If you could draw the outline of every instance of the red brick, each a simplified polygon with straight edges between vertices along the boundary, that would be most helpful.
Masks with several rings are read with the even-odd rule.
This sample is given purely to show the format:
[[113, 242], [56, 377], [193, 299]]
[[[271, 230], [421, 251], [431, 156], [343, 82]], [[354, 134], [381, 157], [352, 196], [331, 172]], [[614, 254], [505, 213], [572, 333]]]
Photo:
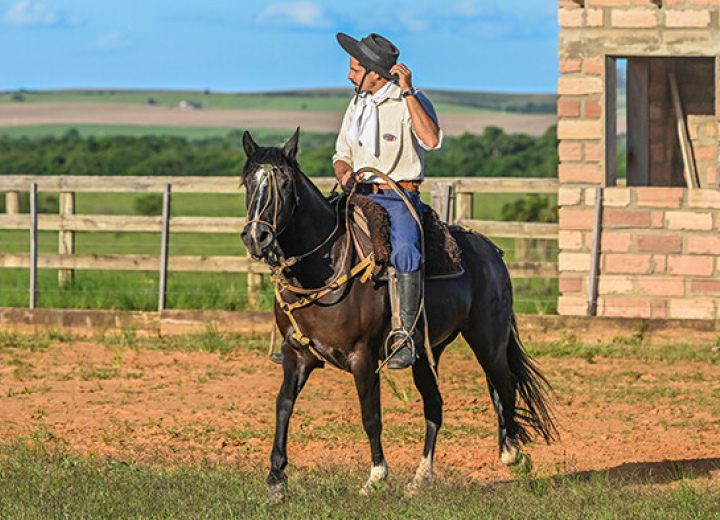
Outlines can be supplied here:
[[666, 27], [671, 28], [687, 27], [702, 28], [709, 27], [711, 18], [709, 10], [692, 10], [674, 9], [674, 10], [665, 10], [665, 23]]
[[610, 299], [606, 298], [604, 301], [603, 312], [602, 316], [613, 317], [629, 317], [648, 318], [652, 317], [652, 302], [648, 299], [641, 299], [637, 298], [631, 299], [628, 298], [624, 299], [619, 298], [615, 299]]
[[641, 251], [655, 252], [678, 253], [682, 252], [682, 237], [679, 235], [653, 234], [640, 234], [636, 237], [638, 249]]
[[561, 163], [558, 168], [559, 178], [560, 183], [574, 182], [579, 183], [599, 184], [602, 182], [604, 173], [599, 164], [593, 163], [583, 163], [575, 164]]
[[671, 299], [669, 302], [669, 318], [674, 319], [714, 319], [716, 318], [713, 300], [702, 300], [695, 298], [692, 299], [684, 298], [682, 299]]
[[604, 157], [603, 150], [600, 144], [585, 143], [585, 160], [588, 162], [601, 162]]
[[558, 23], [561, 27], [568, 28], [573, 28], [582, 27], [584, 11], [576, 5], [573, 7], [561, 7], [558, 12]]
[[561, 275], [559, 279], [559, 289], [561, 293], [576, 293], [582, 291], [582, 277], [573, 276]]
[[584, 316], [587, 310], [587, 302], [586, 298], [574, 296], [567, 296], [561, 295], [558, 299], [558, 314], [562, 315], [579, 316], [577, 315]]
[[616, 254], [610, 253], [602, 256], [604, 256], [605, 264], [603, 272], [610, 274], [644, 274], [650, 272], [651, 260], [651, 255], [627, 254]]
[[691, 279], [691, 290], [692, 294], [715, 295], [720, 295], [720, 280], [714, 279]]
[[662, 277], [650, 276], [648, 277], [642, 277], [638, 278], [638, 284], [643, 295], [668, 297], [685, 295], [685, 283], [684, 278], [676, 277]]
[[653, 269], [653, 273], [659, 274], [667, 272], [667, 257], [668, 256], [664, 255], [657, 254], [652, 256]]
[[586, 9], [586, 16], [585, 23], [586, 27], [603, 27], [605, 23], [605, 9]]
[[626, 28], [650, 28], [658, 26], [657, 9], [641, 9], [614, 10], [611, 14], [611, 23], [613, 27]]
[[593, 7], [605, 7], [626, 6], [631, 6], [631, 0], [590, 0], [589, 4]]
[[560, 119], [558, 123], [557, 137], [562, 140], [598, 140], [602, 138], [603, 133], [601, 121], [596, 119], [588, 120]]
[[558, 80], [558, 95], [577, 95], [602, 94], [603, 90], [603, 85], [601, 77], [591, 76], [561, 76]]
[[720, 255], [720, 237], [714, 236], [704, 236], [692, 235], [688, 237], [687, 253], [699, 254]]
[[591, 118], [598, 118], [602, 116], [602, 107], [601, 103], [599, 99], [587, 99], [584, 103], [584, 116]]
[[713, 229], [712, 213], [706, 212], [674, 211], [668, 211], [665, 216], [665, 220], [667, 229], [678, 230], [709, 231]]
[[652, 223], [652, 227], [656, 229], [664, 229], [664, 220], [665, 212], [661, 211], [653, 211], [651, 217]]
[[559, 271], [562, 273], [573, 271], [579, 271], [585, 273], [587, 273], [590, 267], [590, 253], [571, 253], [561, 252], [558, 256], [558, 263]]
[[668, 305], [667, 300], [663, 299], [653, 299], [652, 304], [653, 312], [652, 317], [656, 319], [666, 319], [668, 316]]
[[604, 57], [586, 57], [583, 63], [583, 71], [585, 74], [598, 75], [602, 74], [604, 70]]
[[675, 275], [710, 276], [713, 274], [714, 262], [714, 257], [706, 256], [668, 256], [668, 273]]
[[557, 113], [558, 117], [579, 117], [581, 110], [581, 104], [580, 100], [576, 99], [572, 99], [560, 98], [557, 103]]
[[697, 162], [708, 162], [715, 161], [717, 153], [716, 147], [712, 146], [697, 146], [693, 148], [693, 153], [694, 157]]
[[578, 59], [566, 59], [564, 60], [560, 60], [559, 67], [559, 72], [563, 73], [576, 72], [581, 72], [582, 60]]
[[607, 227], [618, 228], [646, 228], [650, 226], [650, 211], [636, 210], [606, 209], [604, 212], [603, 224]]
[[614, 252], [628, 252], [632, 243], [632, 234], [626, 233], [604, 232], [601, 239], [601, 246], [603, 251]]
[[675, 209], [681, 207], [683, 198], [686, 190], [682, 188], [662, 188], [645, 187], [636, 189], [638, 207], [650, 207]]
[[560, 162], [575, 161], [582, 161], [582, 143], [571, 141], [561, 141], [558, 147], [558, 153]]
[[559, 227], [563, 230], [593, 230], [594, 212], [592, 209], [578, 209], [563, 207], [559, 208]]

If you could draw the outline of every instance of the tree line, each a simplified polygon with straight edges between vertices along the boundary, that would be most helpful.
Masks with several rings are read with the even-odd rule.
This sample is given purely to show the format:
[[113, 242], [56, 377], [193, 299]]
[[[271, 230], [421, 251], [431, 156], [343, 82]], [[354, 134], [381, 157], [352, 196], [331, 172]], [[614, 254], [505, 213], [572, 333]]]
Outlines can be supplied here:
[[[224, 137], [196, 139], [168, 136], [83, 136], [76, 130], [70, 130], [60, 136], [32, 137], [0, 137], [0, 174], [43, 175], [212, 175], [239, 176], [245, 159], [242, 143], [242, 130], [234, 130]], [[482, 134], [466, 134], [456, 137], [446, 137], [441, 149], [425, 155], [427, 176], [528, 177], [554, 177], [558, 169], [556, 127], [550, 127], [540, 138], [521, 134], [507, 134], [498, 127], [487, 127]], [[311, 176], [333, 176], [331, 160], [334, 150], [335, 135], [329, 134], [308, 134], [301, 135], [301, 149], [299, 161], [304, 171]], [[276, 140], [279, 145], [288, 137], [279, 131], [276, 136], [267, 133], [262, 142]]]

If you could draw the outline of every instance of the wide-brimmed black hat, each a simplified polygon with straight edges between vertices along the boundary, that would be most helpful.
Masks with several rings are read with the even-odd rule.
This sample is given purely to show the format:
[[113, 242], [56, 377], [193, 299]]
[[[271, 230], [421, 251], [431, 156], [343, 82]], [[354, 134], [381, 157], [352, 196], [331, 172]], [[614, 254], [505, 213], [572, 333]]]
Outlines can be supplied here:
[[338, 33], [336, 37], [339, 43], [346, 52], [359, 61], [361, 65], [380, 74], [387, 79], [394, 79], [394, 75], [389, 72], [392, 67], [396, 64], [400, 53], [396, 46], [383, 36], [373, 33], [359, 41], [344, 33]]

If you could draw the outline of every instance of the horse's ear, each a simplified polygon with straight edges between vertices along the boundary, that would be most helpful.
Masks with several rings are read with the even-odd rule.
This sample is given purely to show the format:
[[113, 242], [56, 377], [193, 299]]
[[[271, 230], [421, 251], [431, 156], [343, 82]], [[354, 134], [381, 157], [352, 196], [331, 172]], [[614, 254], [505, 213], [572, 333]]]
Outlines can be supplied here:
[[283, 153], [289, 160], [294, 161], [296, 158], [298, 151], [298, 146], [300, 130], [300, 127], [297, 127], [295, 134], [291, 137], [285, 145], [283, 149]]
[[253, 139], [248, 131], [245, 131], [243, 135], [243, 144], [245, 153], [248, 158], [255, 152], [258, 146]]

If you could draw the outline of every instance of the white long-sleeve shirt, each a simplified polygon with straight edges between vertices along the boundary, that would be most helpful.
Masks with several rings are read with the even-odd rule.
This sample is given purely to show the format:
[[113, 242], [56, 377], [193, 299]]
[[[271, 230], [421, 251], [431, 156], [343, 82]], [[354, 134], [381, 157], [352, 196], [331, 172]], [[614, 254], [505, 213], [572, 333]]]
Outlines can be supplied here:
[[[393, 84], [387, 98], [378, 105], [378, 118], [379, 122], [378, 137], [379, 154], [375, 156], [368, 149], [349, 137], [348, 129], [357, 106], [352, 99], [345, 113], [336, 144], [336, 151], [332, 162], [342, 161], [348, 164], [356, 171], [364, 167], [376, 168], [396, 181], [407, 180], [422, 180], [424, 176], [424, 151], [441, 148], [443, 135], [442, 130], [438, 129], [438, 146], [432, 148], [423, 143], [415, 133], [407, 104], [398, 85]], [[424, 94], [418, 91], [417, 98], [425, 110], [437, 123], [437, 116], [431, 102]], [[376, 175], [366, 174], [362, 182], [383, 183]]]

